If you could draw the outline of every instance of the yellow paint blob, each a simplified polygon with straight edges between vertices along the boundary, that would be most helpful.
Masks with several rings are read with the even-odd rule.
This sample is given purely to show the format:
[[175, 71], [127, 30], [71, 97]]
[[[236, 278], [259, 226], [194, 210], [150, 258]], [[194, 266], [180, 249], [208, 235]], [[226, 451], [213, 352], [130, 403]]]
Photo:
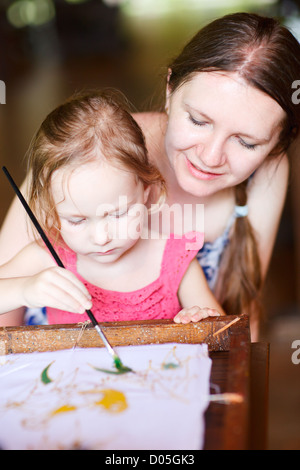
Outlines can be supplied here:
[[101, 392], [103, 394], [103, 398], [99, 401], [94, 404], [103, 407], [108, 411], [112, 413], [120, 413], [127, 409], [128, 406], [125, 395], [121, 392], [116, 390], [110, 389], [105, 389], [101, 390]]
[[68, 405], [65, 405], [52, 412], [52, 415], [56, 415], [62, 413], [64, 413], [74, 411], [77, 409], [76, 407]]

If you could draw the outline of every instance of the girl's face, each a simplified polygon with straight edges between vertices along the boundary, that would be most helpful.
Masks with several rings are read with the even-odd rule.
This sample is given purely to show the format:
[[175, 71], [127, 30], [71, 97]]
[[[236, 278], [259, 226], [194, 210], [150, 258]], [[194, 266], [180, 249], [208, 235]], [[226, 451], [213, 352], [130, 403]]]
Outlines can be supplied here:
[[248, 178], [262, 163], [277, 144], [285, 113], [278, 103], [262, 92], [249, 85], [237, 73], [207, 72], [196, 75], [172, 94], [167, 89], [167, 103], [169, 111], [169, 117], [165, 140], [165, 146], [169, 161], [175, 173], [179, 185], [187, 192], [200, 197], [208, 196], [228, 187], [232, 187]]
[[61, 223], [61, 235], [66, 245], [79, 255], [86, 256], [100, 263], [110, 263], [115, 261], [134, 246], [141, 235], [145, 213], [145, 205], [149, 192], [149, 188], [145, 190], [143, 185], [132, 173], [115, 167], [104, 161], [87, 163], [69, 174], [64, 170], [59, 170], [54, 174], [51, 186], [56, 207]]

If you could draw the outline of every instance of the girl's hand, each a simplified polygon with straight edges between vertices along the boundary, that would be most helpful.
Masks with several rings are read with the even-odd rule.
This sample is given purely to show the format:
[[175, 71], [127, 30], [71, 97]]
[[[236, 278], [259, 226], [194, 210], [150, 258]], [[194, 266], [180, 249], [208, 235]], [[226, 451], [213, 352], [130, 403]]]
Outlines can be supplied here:
[[28, 307], [45, 307], [45, 306], [80, 314], [84, 314], [86, 309], [91, 309], [92, 305], [90, 294], [84, 285], [72, 272], [60, 267], [52, 267], [32, 276], [24, 278], [23, 291], [24, 305]]
[[216, 309], [210, 308], [201, 308], [197, 306], [194, 306], [190, 308], [185, 308], [180, 311], [174, 318], [174, 322], [177, 323], [181, 323], [186, 324], [192, 322], [197, 322], [205, 318], [212, 317], [220, 316], [221, 315]]

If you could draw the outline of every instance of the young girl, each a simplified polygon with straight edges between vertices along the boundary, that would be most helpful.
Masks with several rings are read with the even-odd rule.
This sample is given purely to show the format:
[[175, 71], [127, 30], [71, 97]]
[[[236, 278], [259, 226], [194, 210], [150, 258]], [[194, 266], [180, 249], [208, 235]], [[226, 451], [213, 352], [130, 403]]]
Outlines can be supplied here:
[[143, 233], [147, 215], [146, 206], [150, 190], [156, 185], [162, 195], [164, 191], [164, 181], [160, 173], [148, 160], [143, 135], [139, 127], [129, 113], [121, 106], [112, 94], [93, 93], [74, 97], [53, 111], [45, 120], [36, 135], [29, 150], [29, 166], [30, 170], [29, 203], [45, 231], [53, 242], [66, 268], [57, 267], [47, 249], [38, 241], [31, 243], [0, 269], [0, 314], [23, 306], [34, 308], [47, 306], [47, 317], [50, 324], [79, 322], [86, 309], [91, 309], [99, 322], [172, 318], [177, 322], [197, 321], [210, 315], [215, 316], [224, 313], [212, 294], [206, 282], [205, 277], [195, 257], [203, 242], [203, 237], [196, 233], [180, 236], [173, 234], [168, 237], [153, 237], [150, 233]]

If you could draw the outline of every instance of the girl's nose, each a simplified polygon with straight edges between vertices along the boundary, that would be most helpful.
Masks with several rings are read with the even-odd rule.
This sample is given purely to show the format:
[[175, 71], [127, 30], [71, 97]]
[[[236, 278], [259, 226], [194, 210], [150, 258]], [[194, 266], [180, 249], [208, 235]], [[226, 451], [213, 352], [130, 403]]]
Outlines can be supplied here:
[[112, 238], [111, 236], [110, 229], [109, 225], [107, 221], [98, 221], [93, 231], [95, 233], [93, 234], [94, 242], [98, 245], [105, 245], [109, 242], [110, 242]]

